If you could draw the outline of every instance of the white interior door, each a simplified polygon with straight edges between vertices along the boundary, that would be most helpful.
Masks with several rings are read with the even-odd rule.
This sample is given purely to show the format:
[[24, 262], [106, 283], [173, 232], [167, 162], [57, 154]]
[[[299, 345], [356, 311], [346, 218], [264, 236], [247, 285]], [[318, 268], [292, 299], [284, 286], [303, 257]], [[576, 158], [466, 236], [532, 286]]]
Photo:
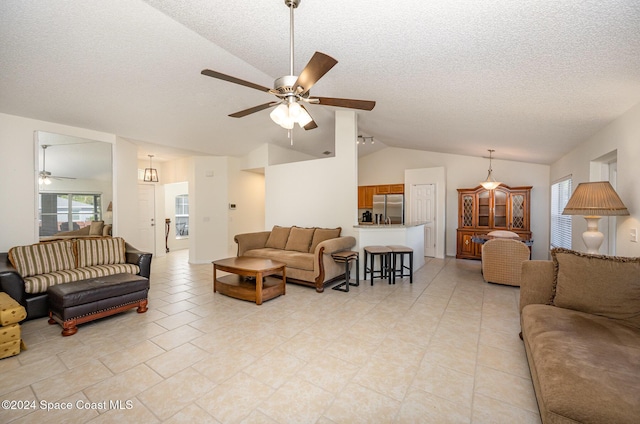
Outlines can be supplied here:
[[138, 242], [140, 245], [136, 245], [136, 248], [143, 251], [155, 253], [155, 188], [153, 185], [143, 184], [138, 184]]
[[425, 226], [424, 243], [425, 256], [435, 257], [436, 251], [435, 222], [435, 184], [420, 184], [418, 185], [412, 185], [411, 190], [411, 214], [412, 220], [426, 222]]

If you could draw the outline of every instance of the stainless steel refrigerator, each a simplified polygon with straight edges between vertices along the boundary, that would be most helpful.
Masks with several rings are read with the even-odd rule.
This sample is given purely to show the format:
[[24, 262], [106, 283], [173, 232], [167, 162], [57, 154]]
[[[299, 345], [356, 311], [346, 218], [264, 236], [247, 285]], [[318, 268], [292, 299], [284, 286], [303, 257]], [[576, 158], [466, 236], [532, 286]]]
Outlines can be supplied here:
[[404, 224], [404, 194], [390, 194], [386, 195], [373, 195], [373, 219], [375, 224], [376, 216], [380, 215], [380, 223], [385, 223], [387, 218], [390, 218], [392, 224]]

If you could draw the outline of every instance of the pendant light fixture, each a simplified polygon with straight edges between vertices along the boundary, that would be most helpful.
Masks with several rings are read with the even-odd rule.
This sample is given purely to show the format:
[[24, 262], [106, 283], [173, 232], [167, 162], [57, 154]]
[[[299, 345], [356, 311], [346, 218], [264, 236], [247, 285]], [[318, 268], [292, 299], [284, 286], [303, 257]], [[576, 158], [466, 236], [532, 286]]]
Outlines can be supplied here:
[[148, 155], [150, 159], [150, 166], [149, 168], [145, 168], [143, 181], [147, 182], [158, 182], [158, 174], [156, 169], [152, 167], [152, 157], [155, 155]]
[[490, 153], [489, 160], [490, 158], [490, 164], [487, 177], [485, 181], [481, 182], [482, 187], [488, 190], [493, 190], [498, 187], [501, 183], [502, 182], [498, 182], [493, 178], [492, 171], [492, 153], [496, 150], [488, 149]]

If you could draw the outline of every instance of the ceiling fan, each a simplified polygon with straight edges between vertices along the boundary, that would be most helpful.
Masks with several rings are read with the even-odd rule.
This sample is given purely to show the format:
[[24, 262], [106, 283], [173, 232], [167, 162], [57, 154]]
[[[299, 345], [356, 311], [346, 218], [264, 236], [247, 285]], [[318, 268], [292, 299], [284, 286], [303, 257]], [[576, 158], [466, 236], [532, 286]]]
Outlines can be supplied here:
[[299, 76], [294, 76], [294, 9], [298, 7], [301, 0], [284, 0], [285, 5], [290, 9], [290, 74], [279, 78], [274, 81], [274, 88], [272, 89], [212, 70], [206, 69], [202, 70], [201, 74], [218, 79], [255, 89], [275, 95], [279, 99], [228, 115], [237, 119], [271, 107], [277, 106], [270, 114], [272, 120], [287, 130], [292, 130], [296, 122], [307, 131], [318, 127], [303, 103], [349, 108], [371, 111], [375, 106], [375, 101], [322, 97], [310, 97], [310, 88], [336, 64], [337, 60], [323, 53], [316, 51]]
[[43, 166], [42, 171], [40, 171], [38, 175], [38, 179], [39, 185], [49, 185], [52, 183], [52, 179], [59, 179], [57, 180], [66, 179], [77, 179], [73, 177], [53, 176], [52, 177], [51, 172], [46, 171], [46, 149], [51, 145], [42, 145], [43, 152]]

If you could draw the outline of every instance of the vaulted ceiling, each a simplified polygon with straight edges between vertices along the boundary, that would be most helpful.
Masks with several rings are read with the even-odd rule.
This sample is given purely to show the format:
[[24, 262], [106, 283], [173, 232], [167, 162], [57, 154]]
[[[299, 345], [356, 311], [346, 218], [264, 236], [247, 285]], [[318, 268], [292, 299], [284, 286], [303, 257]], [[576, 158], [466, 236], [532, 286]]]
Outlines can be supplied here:
[[[640, 101], [640, 3], [636, 0], [581, 1], [569, 0], [406, 0], [401, 3], [377, 0], [303, 0], [295, 12], [295, 70], [298, 74], [315, 51], [322, 51], [340, 62], [313, 87], [312, 95], [372, 100], [378, 102], [373, 112], [358, 111], [360, 133], [388, 146], [481, 156], [491, 147], [498, 158], [550, 164]], [[237, 120], [226, 115], [272, 100], [269, 94], [200, 75], [205, 67], [271, 88], [274, 79], [289, 73], [289, 12], [283, 0], [238, 1], [206, 0], [3, 0], [0, 5], [0, 112], [113, 133], [135, 141], [148, 142], [204, 154], [242, 155], [267, 142], [291, 148], [286, 131], [270, 121], [268, 109]], [[320, 127], [310, 131], [294, 130], [293, 148], [320, 157], [325, 150], [333, 151], [333, 107], [310, 105], [309, 110]]]

